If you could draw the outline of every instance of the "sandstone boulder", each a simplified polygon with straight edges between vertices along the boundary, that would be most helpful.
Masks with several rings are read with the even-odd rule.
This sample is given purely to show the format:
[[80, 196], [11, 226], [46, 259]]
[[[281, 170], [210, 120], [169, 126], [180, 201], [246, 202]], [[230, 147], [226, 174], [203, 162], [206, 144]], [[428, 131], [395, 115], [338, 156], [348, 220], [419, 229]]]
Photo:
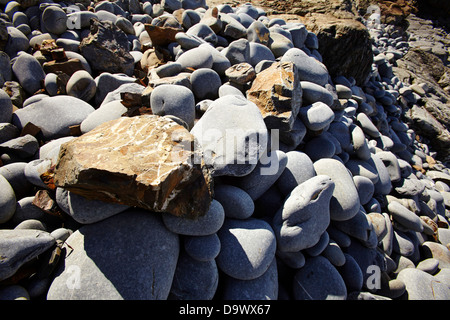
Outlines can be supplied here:
[[293, 62], [278, 62], [273, 64], [268, 68], [258, 74], [251, 87], [247, 92], [247, 99], [255, 103], [259, 108], [268, 129], [279, 129], [282, 131], [290, 131], [293, 127], [294, 122], [297, 116], [302, 103], [302, 90], [300, 85], [296, 67]]
[[194, 138], [186, 129], [168, 118], [151, 115], [124, 117], [106, 122], [85, 134], [62, 145], [54, 177], [55, 185], [87, 198], [139, 207], [158, 212], [167, 212], [178, 216], [195, 217], [204, 215], [208, 211], [211, 200], [212, 180], [208, 170], [204, 167], [200, 147], [195, 143]]

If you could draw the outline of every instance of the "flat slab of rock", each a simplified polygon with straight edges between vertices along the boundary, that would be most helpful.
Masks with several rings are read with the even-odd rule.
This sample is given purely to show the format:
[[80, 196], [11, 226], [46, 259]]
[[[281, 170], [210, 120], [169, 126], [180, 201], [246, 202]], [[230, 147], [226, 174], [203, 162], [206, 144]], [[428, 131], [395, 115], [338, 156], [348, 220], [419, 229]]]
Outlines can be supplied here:
[[252, 86], [247, 93], [247, 99], [255, 103], [260, 110], [268, 129], [279, 129], [283, 131], [290, 131], [293, 125], [302, 104], [302, 90], [299, 84], [299, 79], [295, 65], [291, 62], [273, 63], [271, 66], [258, 74], [253, 82]]
[[208, 210], [211, 200], [212, 180], [207, 169], [203, 165], [198, 146], [194, 147], [194, 138], [187, 130], [170, 119], [152, 115], [124, 117], [106, 122], [87, 133], [62, 145], [54, 177], [55, 185], [90, 199], [112, 202], [134, 206], [158, 212], [165, 212], [180, 216], [195, 217], [204, 215]]

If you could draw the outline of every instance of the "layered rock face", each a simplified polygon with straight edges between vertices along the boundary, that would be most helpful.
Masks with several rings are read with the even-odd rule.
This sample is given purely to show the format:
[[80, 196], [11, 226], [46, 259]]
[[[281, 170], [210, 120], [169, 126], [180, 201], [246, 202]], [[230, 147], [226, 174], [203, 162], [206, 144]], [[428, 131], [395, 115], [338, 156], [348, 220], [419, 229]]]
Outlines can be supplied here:
[[206, 214], [211, 201], [212, 181], [208, 171], [203, 165], [201, 150], [198, 145], [194, 147], [194, 138], [187, 130], [170, 119], [157, 116], [148, 115], [129, 118], [125, 117], [104, 123], [88, 133], [65, 144], [61, 148], [54, 178], [55, 185], [88, 198], [135, 206], [158, 212], [167, 212], [179, 216], [197, 217]]

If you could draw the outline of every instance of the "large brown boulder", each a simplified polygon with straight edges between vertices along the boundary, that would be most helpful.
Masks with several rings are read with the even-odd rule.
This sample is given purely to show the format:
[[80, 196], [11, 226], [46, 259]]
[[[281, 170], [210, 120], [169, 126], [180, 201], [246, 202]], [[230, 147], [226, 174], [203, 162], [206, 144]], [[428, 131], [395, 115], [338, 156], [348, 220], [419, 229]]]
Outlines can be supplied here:
[[177, 216], [196, 217], [204, 215], [208, 211], [212, 198], [212, 178], [203, 163], [201, 149], [196, 143], [193, 135], [183, 127], [170, 119], [153, 115], [145, 115], [133, 117], [124, 117], [106, 122], [85, 134], [62, 145], [54, 177], [55, 185], [87, 198], [139, 207], [157, 212], [166, 212]]
[[323, 58], [323, 62], [327, 67], [332, 78], [341, 75], [354, 78], [359, 86], [364, 84], [371, 70], [373, 59], [372, 47], [369, 33], [366, 27], [360, 22], [355, 19], [345, 19], [337, 18], [329, 14], [313, 14], [303, 19], [307, 29], [315, 33], [319, 40], [319, 51]]

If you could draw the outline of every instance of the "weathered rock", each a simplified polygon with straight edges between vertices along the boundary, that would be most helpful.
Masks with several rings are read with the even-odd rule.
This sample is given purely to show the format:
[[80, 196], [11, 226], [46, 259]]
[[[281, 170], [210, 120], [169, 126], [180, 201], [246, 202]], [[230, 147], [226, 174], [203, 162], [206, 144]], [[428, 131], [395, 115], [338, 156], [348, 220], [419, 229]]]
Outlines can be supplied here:
[[107, 21], [102, 22], [92, 18], [91, 23], [91, 32], [89, 36], [83, 39], [80, 45], [80, 52], [88, 61], [94, 71], [99, 73], [103, 72], [120, 73], [124, 73], [132, 76], [134, 68], [134, 57], [129, 53], [128, 40], [126, 34], [111, 22]]
[[144, 115], [130, 118], [124, 117], [104, 123], [78, 138], [72, 140], [62, 146], [54, 178], [56, 185], [87, 198], [119, 203], [143, 208], [159, 212], [167, 212], [179, 216], [195, 217], [204, 215], [208, 210], [211, 200], [211, 179], [207, 170], [203, 165], [199, 147], [194, 145], [194, 138], [187, 130], [170, 119], [151, 115]]
[[247, 92], [247, 99], [255, 103], [260, 110], [268, 129], [279, 129], [282, 131], [290, 131], [293, 127], [294, 122], [297, 116], [302, 103], [302, 90], [299, 84], [299, 79], [295, 65], [291, 62], [273, 63], [271, 66], [258, 74], [251, 87]]

